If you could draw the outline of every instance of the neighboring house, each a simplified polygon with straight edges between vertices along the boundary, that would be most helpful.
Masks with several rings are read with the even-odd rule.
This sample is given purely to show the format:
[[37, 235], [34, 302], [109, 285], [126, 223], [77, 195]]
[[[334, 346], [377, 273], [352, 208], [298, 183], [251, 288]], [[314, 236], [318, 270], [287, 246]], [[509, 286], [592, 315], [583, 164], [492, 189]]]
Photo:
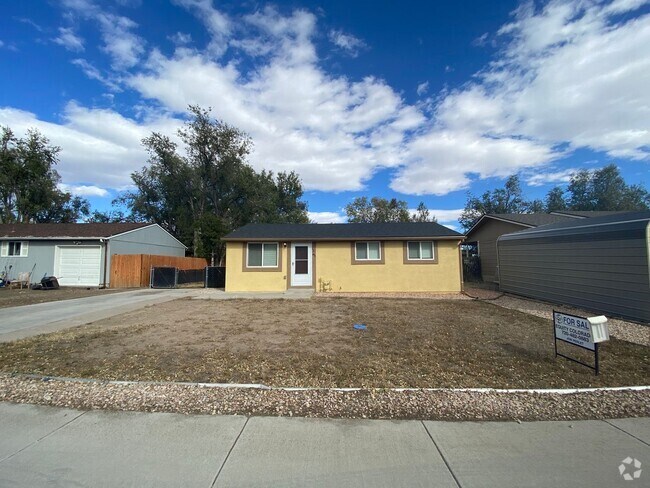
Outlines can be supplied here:
[[184, 256], [186, 247], [179, 241], [157, 224], [139, 223], [99, 223], [75, 224], [0, 224], [0, 271], [6, 271], [9, 279], [17, 280], [19, 274], [32, 272], [32, 282], [38, 282], [45, 275], [56, 276], [61, 286], [82, 286], [86, 287], [109, 286], [111, 256], [117, 254], [151, 254], [173, 256]]
[[460, 292], [462, 287], [460, 252], [461, 234], [436, 223], [384, 223], [380, 224], [248, 224], [223, 237], [226, 244], [226, 291], [279, 291], [300, 287], [330, 290], [334, 292]]
[[498, 253], [501, 290], [538, 299], [569, 305], [644, 322], [650, 322], [650, 211], [611, 215], [587, 219], [571, 220], [501, 236], [498, 241]]
[[501, 214], [485, 214], [478, 219], [466, 234], [465, 245], [473, 247], [480, 260], [482, 280], [488, 282], [499, 282], [497, 263], [497, 239], [502, 235], [564, 221], [626, 213], [624, 212], [575, 211], [564, 211], [562, 212], [522, 214], [513, 213]]

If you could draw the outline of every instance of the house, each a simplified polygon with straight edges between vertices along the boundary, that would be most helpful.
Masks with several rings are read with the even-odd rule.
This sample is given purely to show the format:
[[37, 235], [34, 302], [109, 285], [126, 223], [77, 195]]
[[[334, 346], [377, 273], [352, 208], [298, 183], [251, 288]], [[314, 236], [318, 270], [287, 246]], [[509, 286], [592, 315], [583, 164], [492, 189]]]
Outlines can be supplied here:
[[56, 276], [61, 286], [76, 286], [93, 287], [109, 285], [111, 256], [117, 254], [152, 254], [174, 256], [184, 256], [186, 247], [179, 241], [157, 224], [141, 223], [72, 223], [70, 224], [0, 224], [0, 271], [5, 271], [10, 279], [16, 280], [21, 273], [31, 273], [32, 281], [39, 281], [45, 275]]
[[574, 211], [562, 211], [560, 212], [523, 214], [515, 213], [493, 214], [484, 214], [476, 221], [466, 234], [465, 245], [473, 249], [473, 253], [479, 257], [482, 280], [488, 282], [499, 282], [497, 267], [497, 240], [501, 235], [570, 220], [621, 214], [626, 212]]
[[500, 287], [503, 291], [552, 302], [579, 307], [589, 310], [648, 323], [650, 318], [650, 211], [641, 212], [621, 213], [586, 219], [574, 219], [504, 235], [498, 239], [498, 264], [500, 272]]
[[338, 292], [460, 292], [462, 285], [460, 253], [461, 234], [436, 223], [380, 223], [376, 224], [248, 224], [223, 237], [226, 244], [226, 291], [279, 291], [301, 287]]

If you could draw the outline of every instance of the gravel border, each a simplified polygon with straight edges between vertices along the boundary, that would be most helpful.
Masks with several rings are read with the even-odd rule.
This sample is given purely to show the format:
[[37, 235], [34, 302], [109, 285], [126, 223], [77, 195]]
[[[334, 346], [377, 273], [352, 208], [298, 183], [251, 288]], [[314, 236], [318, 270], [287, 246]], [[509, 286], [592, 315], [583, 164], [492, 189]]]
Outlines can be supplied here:
[[321, 417], [327, 418], [421, 419], [426, 420], [485, 421], [579, 420], [650, 416], [650, 390], [598, 390], [569, 393], [558, 393], [449, 390], [411, 390], [365, 389], [346, 391], [327, 389], [302, 390], [273, 389], [250, 387], [216, 387], [197, 384], [108, 382], [88, 380], [37, 378], [0, 375], [0, 401], [35, 404], [91, 410], [100, 409], [123, 411], [168, 412], [190, 414]]

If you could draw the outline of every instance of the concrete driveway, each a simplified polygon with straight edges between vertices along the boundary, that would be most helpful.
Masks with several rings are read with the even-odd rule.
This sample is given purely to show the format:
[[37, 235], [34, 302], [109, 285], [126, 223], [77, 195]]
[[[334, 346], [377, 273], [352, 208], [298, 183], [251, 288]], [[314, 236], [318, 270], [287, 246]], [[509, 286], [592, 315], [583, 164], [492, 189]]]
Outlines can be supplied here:
[[152, 289], [140, 289], [124, 292], [21, 306], [5, 308], [0, 311], [2, 315], [0, 322], [0, 342], [5, 342], [85, 324], [98, 320], [135, 310], [146, 306], [171, 300], [195, 295], [201, 289], [174, 289], [170, 290]]
[[[263, 487], [272, 486], [295, 487], [493, 487], [586, 487], [647, 486], [650, 478], [650, 418], [603, 421], [499, 423], [346, 420], [229, 416], [212, 416], [100, 411], [87, 412], [48, 407], [0, 403], [0, 487], [57, 486], [104, 487]], [[642, 463], [640, 477], [629, 482], [619, 473], [619, 466], [624, 465], [623, 474], [635, 475], [634, 459]]]

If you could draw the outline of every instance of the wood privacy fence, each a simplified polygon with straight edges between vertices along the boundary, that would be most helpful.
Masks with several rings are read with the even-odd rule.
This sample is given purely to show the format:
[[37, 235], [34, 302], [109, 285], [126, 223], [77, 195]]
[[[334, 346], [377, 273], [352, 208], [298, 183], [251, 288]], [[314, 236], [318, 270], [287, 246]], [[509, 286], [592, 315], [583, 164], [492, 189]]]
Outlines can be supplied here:
[[175, 267], [182, 270], [191, 269], [203, 269], [208, 265], [207, 260], [202, 258], [165, 256], [155, 255], [138, 254], [134, 255], [112, 255], [110, 269], [110, 288], [150, 287], [150, 271], [152, 267], [165, 267], [163, 266]]

